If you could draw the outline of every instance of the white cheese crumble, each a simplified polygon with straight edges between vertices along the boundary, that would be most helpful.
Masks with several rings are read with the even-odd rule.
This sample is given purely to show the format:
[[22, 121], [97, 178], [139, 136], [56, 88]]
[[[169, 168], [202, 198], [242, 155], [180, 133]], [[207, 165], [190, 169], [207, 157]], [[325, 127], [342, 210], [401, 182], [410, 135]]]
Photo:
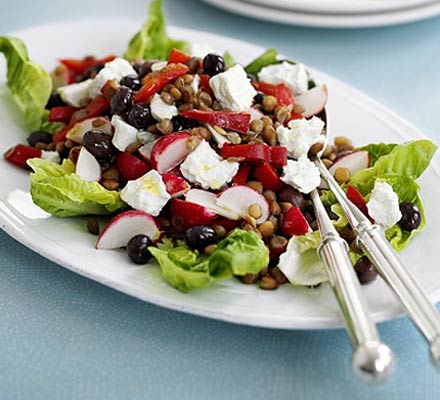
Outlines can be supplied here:
[[249, 80], [243, 67], [237, 64], [226, 71], [213, 76], [209, 81], [209, 85], [213, 91], [216, 98], [222, 107], [234, 111], [247, 111], [251, 105], [256, 92]]
[[370, 198], [367, 204], [368, 213], [375, 222], [385, 228], [389, 228], [396, 224], [401, 219], [402, 215], [399, 206], [399, 200], [397, 194], [394, 192], [392, 187], [386, 182], [376, 181]]
[[124, 77], [128, 75], [137, 75], [131, 64], [127, 60], [120, 58], [115, 58], [115, 59], [105, 64], [104, 68], [101, 69], [96, 76], [92, 81], [90, 85], [89, 92], [89, 97], [93, 99], [99, 95], [101, 89], [105, 84], [109, 80], [115, 80], [118, 82]]
[[114, 134], [112, 140], [113, 145], [120, 151], [125, 151], [128, 146], [132, 144], [137, 142], [138, 130], [134, 127], [123, 121], [121, 117], [117, 115], [113, 115], [111, 122], [115, 129]]
[[41, 158], [58, 164], [62, 161], [61, 160], [59, 153], [57, 151], [53, 151], [41, 150]]
[[148, 131], [144, 130], [139, 130], [137, 133], [137, 140], [138, 142], [143, 144], [150, 143], [157, 140], [158, 136]]
[[154, 63], [153, 63], [150, 68], [152, 72], [156, 72], [160, 71], [167, 66], [168, 62], [166, 61], [159, 61]]
[[308, 75], [305, 66], [300, 63], [293, 64], [289, 62], [285, 61], [278, 64], [270, 65], [261, 69], [261, 70], [258, 74], [258, 79], [262, 82], [273, 84], [277, 84], [284, 83], [295, 96], [308, 90]]
[[121, 199], [131, 206], [133, 208], [137, 210], [143, 211], [153, 216], [157, 216], [161, 211], [171, 197], [166, 190], [166, 187], [161, 176], [156, 170], [152, 170], [136, 180], [129, 181], [121, 192]]
[[283, 175], [280, 179], [287, 184], [292, 186], [301, 192], [306, 194], [309, 193], [316, 188], [320, 184], [321, 180], [319, 171], [315, 164], [305, 156], [301, 156], [297, 161], [292, 160], [288, 160], [286, 165], [283, 169]]
[[190, 86], [193, 89], [194, 93], [197, 93], [199, 89], [200, 83], [200, 78], [198, 74], [195, 74], [192, 82]]
[[323, 121], [316, 117], [314, 117], [309, 120], [305, 119], [300, 119], [292, 120], [288, 123], [288, 127], [280, 126], [276, 130], [279, 143], [287, 148], [289, 156], [293, 158], [298, 159], [302, 156], [306, 155], [313, 144], [318, 142], [322, 139], [321, 132], [325, 125]]
[[156, 93], [153, 97], [150, 104], [151, 111], [151, 115], [158, 121], [162, 121], [164, 119], [171, 119], [178, 114], [178, 110], [176, 106], [165, 103], [162, 99], [159, 94]]
[[230, 162], [221, 158], [211, 147], [208, 142], [202, 140], [198, 146], [187, 157], [180, 167], [180, 169], [184, 177], [193, 183], [198, 183], [205, 189], [211, 188], [215, 190], [220, 188], [226, 183], [230, 182], [237, 172], [240, 164], [236, 162]]
[[89, 93], [91, 84], [92, 84], [92, 78], [87, 80], [79, 83], [76, 83], [60, 87], [57, 90], [62, 100], [67, 104], [74, 107], [80, 107], [84, 105], [83, 102], [85, 101], [89, 101], [91, 98]]

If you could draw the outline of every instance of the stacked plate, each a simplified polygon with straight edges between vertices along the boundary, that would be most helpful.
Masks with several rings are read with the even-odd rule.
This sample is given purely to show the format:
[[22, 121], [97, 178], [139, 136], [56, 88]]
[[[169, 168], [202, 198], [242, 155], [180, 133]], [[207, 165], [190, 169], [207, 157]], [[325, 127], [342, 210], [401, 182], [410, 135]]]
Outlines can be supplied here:
[[202, 0], [232, 12], [264, 20], [287, 24], [320, 27], [349, 28], [372, 27], [401, 24], [440, 15], [440, 0], [434, 0], [269, 0]]

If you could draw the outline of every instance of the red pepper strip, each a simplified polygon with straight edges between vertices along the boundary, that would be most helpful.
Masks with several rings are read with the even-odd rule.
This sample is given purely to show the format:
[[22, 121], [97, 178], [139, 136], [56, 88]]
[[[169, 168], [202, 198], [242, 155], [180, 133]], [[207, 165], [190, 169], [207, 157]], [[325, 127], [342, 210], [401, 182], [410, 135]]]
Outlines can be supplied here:
[[58, 107], [55, 107], [51, 108], [49, 113], [48, 120], [50, 122], [69, 122], [72, 116], [72, 115], [77, 109], [76, 107], [68, 106], [62, 106]]
[[225, 228], [227, 232], [229, 232], [233, 230], [236, 227], [238, 223], [238, 221], [232, 220], [225, 218], [218, 218], [220, 219], [216, 219], [207, 223], [207, 225], [219, 225]]
[[41, 150], [34, 147], [19, 144], [14, 147], [10, 149], [4, 154], [4, 158], [9, 162], [13, 164], [24, 168], [28, 168], [27, 161], [32, 158], [40, 158], [42, 154]]
[[238, 145], [224, 145], [221, 149], [221, 156], [224, 158], [234, 157], [235, 158], [242, 158], [246, 162], [268, 162], [270, 158], [270, 147], [266, 145], [262, 144], [242, 144]]
[[240, 164], [239, 170], [238, 170], [237, 174], [233, 177], [232, 181], [233, 185], [245, 185], [245, 184], [248, 180], [249, 175], [250, 175], [251, 166], [248, 164]]
[[85, 111], [83, 116], [70, 123], [54, 135], [53, 139], [54, 143], [57, 143], [65, 141], [66, 135], [71, 128], [77, 123], [82, 121], [86, 119], [101, 116], [105, 112], [110, 109], [110, 103], [104, 95], [100, 95], [90, 102], [84, 110]]
[[173, 48], [172, 48], [169, 55], [168, 60], [168, 64], [175, 63], [180, 63], [185, 64], [191, 57], [185, 53], [177, 49]]
[[181, 116], [195, 119], [199, 121], [213, 125], [216, 125], [226, 129], [229, 129], [237, 132], [244, 133], [248, 132], [250, 123], [251, 117], [250, 113], [246, 112], [222, 111], [203, 111], [194, 109], [186, 111], [180, 113]]
[[117, 57], [114, 55], [110, 55], [101, 59], [97, 59], [94, 57], [87, 57], [83, 59], [60, 59], [60, 62], [66, 66], [76, 74], [81, 75], [88, 69], [94, 66], [107, 63], [115, 59]]
[[271, 84], [263, 82], [259, 82], [253, 81], [252, 83], [256, 90], [260, 91], [267, 95], [271, 95], [275, 97], [281, 106], [286, 106], [294, 104], [294, 99], [290, 91], [287, 86], [281, 83], [276, 85]]
[[297, 119], [301, 119], [303, 118], [302, 114], [294, 112], [295, 111], [292, 111], [290, 117], [285, 123], [286, 124], [283, 124], [287, 126], [288, 122], [291, 122], [289, 121]]
[[209, 85], [209, 81], [211, 77], [210, 75], [206, 74], [201, 74], [200, 76], [199, 74], [200, 82], [200, 87], [201, 91], [205, 92], [211, 95], [212, 97], [213, 93], [213, 92], [210, 86]]
[[365, 215], [370, 218], [368, 214], [368, 211], [365, 199], [364, 198], [360, 192], [353, 186], [352, 185], [348, 185], [346, 194], [349, 200]]
[[268, 163], [259, 164], [255, 169], [254, 173], [257, 179], [262, 183], [263, 187], [267, 190], [271, 190], [276, 192], [281, 189], [284, 185], [279, 176], [276, 170], [273, 166]]
[[270, 146], [270, 157], [269, 161], [273, 166], [278, 167], [282, 167], [287, 164], [287, 148], [283, 146]]
[[156, 77], [149, 79], [135, 95], [133, 101], [136, 102], [142, 102], [147, 100], [153, 95], [161, 90], [168, 84], [172, 82], [178, 78], [189, 72], [189, 68], [186, 65], [179, 63], [175, 64], [169, 64], [162, 70], [159, 73]]

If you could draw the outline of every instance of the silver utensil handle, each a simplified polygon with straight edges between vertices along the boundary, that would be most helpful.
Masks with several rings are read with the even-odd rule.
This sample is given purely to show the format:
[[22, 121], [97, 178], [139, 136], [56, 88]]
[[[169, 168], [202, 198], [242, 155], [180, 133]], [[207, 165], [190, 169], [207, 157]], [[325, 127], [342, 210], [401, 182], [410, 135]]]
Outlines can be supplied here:
[[378, 227], [374, 225], [360, 230], [358, 236], [358, 242], [362, 248], [368, 255], [380, 274], [397, 296], [410, 317], [418, 327], [430, 344], [431, 356], [433, 360], [437, 365], [440, 361], [440, 316], [436, 309], [420, 285], [415, 281], [383, 234], [382, 230]]
[[436, 365], [440, 366], [440, 316], [424, 291], [407, 270], [392, 247], [386, 239], [378, 226], [372, 224], [363, 214], [347, 197], [321, 160], [315, 160], [321, 175], [328, 184], [344, 211], [351, 225], [358, 237], [359, 244], [368, 255], [380, 274], [396, 295], [410, 317], [425, 337], [429, 343], [432, 359]]
[[329, 276], [329, 281], [336, 297], [355, 350], [352, 361], [353, 368], [360, 377], [369, 382], [380, 382], [385, 380], [393, 370], [394, 360], [392, 351], [381, 342], [376, 327], [369, 314], [369, 310], [361, 292], [361, 288], [348, 255], [348, 245], [337, 233], [316, 191], [312, 191], [311, 195], [322, 238], [318, 253], [326, 268]]

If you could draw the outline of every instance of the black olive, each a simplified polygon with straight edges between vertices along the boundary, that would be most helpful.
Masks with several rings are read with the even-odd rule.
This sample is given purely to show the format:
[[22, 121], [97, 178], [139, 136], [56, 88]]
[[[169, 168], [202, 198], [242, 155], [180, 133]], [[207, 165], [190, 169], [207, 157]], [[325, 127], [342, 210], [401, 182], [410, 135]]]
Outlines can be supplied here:
[[116, 114], [121, 115], [128, 111], [132, 104], [133, 91], [130, 88], [122, 86], [113, 96], [111, 99], [111, 109], [112, 113]]
[[182, 116], [179, 115], [172, 118], [173, 128], [173, 132], [180, 131], [190, 129], [199, 126], [199, 122], [194, 119], [190, 118], [186, 118]]
[[278, 201], [281, 202], [288, 202], [290, 203], [302, 210], [304, 208], [305, 204], [305, 200], [303, 195], [297, 190], [291, 187], [287, 186], [286, 186], [279, 191], [277, 195], [278, 195]]
[[211, 76], [213, 76], [220, 73], [225, 71], [225, 62], [222, 56], [219, 55], [214, 53], [209, 53], [204, 57], [203, 62], [203, 69], [205, 73]]
[[362, 256], [356, 263], [354, 267], [356, 273], [361, 284], [366, 284], [371, 282], [376, 279], [378, 274], [374, 266], [371, 262], [367, 256]]
[[126, 248], [127, 254], [129, 256], [130, 260], [137, 264], [146, 264], [151, 257], [151, 254], [147, 247], [151, 246], [151, 240], [145, 235], [139, 234], [130, 239]]
[[95, 157], [100, 161], [104, 161], [109, 159], [115, 154], [116, 150], [112, 143], [112, 137], [109, 135], [99, 131], [89, 131], [84, 134], [83, 139], [83, 144], [88, 151]]
[[53, 140], [53, 135], [47, 132], [43, 131], [33, 131], [27, 139], [27, 143], [28, 142], [30, 146], [34, 146], [38, 143], [44, 143], [48, 144], [52, 142]]
[[260, 93], [257, 93], [254, 97], [254, 102], [257, 104], [262, 104], [263, 101], [265, 96], [264, 94], [259, 92]]
[[120, 82], [121, 85], [129, 88], [135, 91], [139, 90], [142, 86], [142, 85], [140, 81], [136, 75], [128, 75], [124, 77], [123, 77]]
[[149, 109], [150, 108], [137, 104], [133, 106], [128, 115], [128, 123], [138, 129], [145, 129], [154, 122]]
[[418, 228], [421, 222], [421, 215], [420, 211], [416, 205], [412, 203], [402, 203], [399, 207], [402, 214], [402, 217], [398, 223], [403, 230], [410, 231], [414, 230]]
[[141, 79], [145, 76], [150, 72], [151, 72], [151, 66], [156, 62], [158, 62], [155, 60], [147, 60], [149, 61], [141, 62], [133, 64], [133, 67], [138, 74], [139, 75], [139, 79]]
[[46, 105], [45, 108], [49, 110], [54, 107], [64, 106], [66, 105], [59, 94], [57, 92], [53, 92], [50, 96]]
[[196, 249], [202, 251], [209, 245], [218, 243], [218, 236], [216, 232], [211, 226], [205, 226], [201, 225], [203, 226], [198, 226], [192, 227], [187, 230], [185, 234], [185, 243], [191, 248]]

